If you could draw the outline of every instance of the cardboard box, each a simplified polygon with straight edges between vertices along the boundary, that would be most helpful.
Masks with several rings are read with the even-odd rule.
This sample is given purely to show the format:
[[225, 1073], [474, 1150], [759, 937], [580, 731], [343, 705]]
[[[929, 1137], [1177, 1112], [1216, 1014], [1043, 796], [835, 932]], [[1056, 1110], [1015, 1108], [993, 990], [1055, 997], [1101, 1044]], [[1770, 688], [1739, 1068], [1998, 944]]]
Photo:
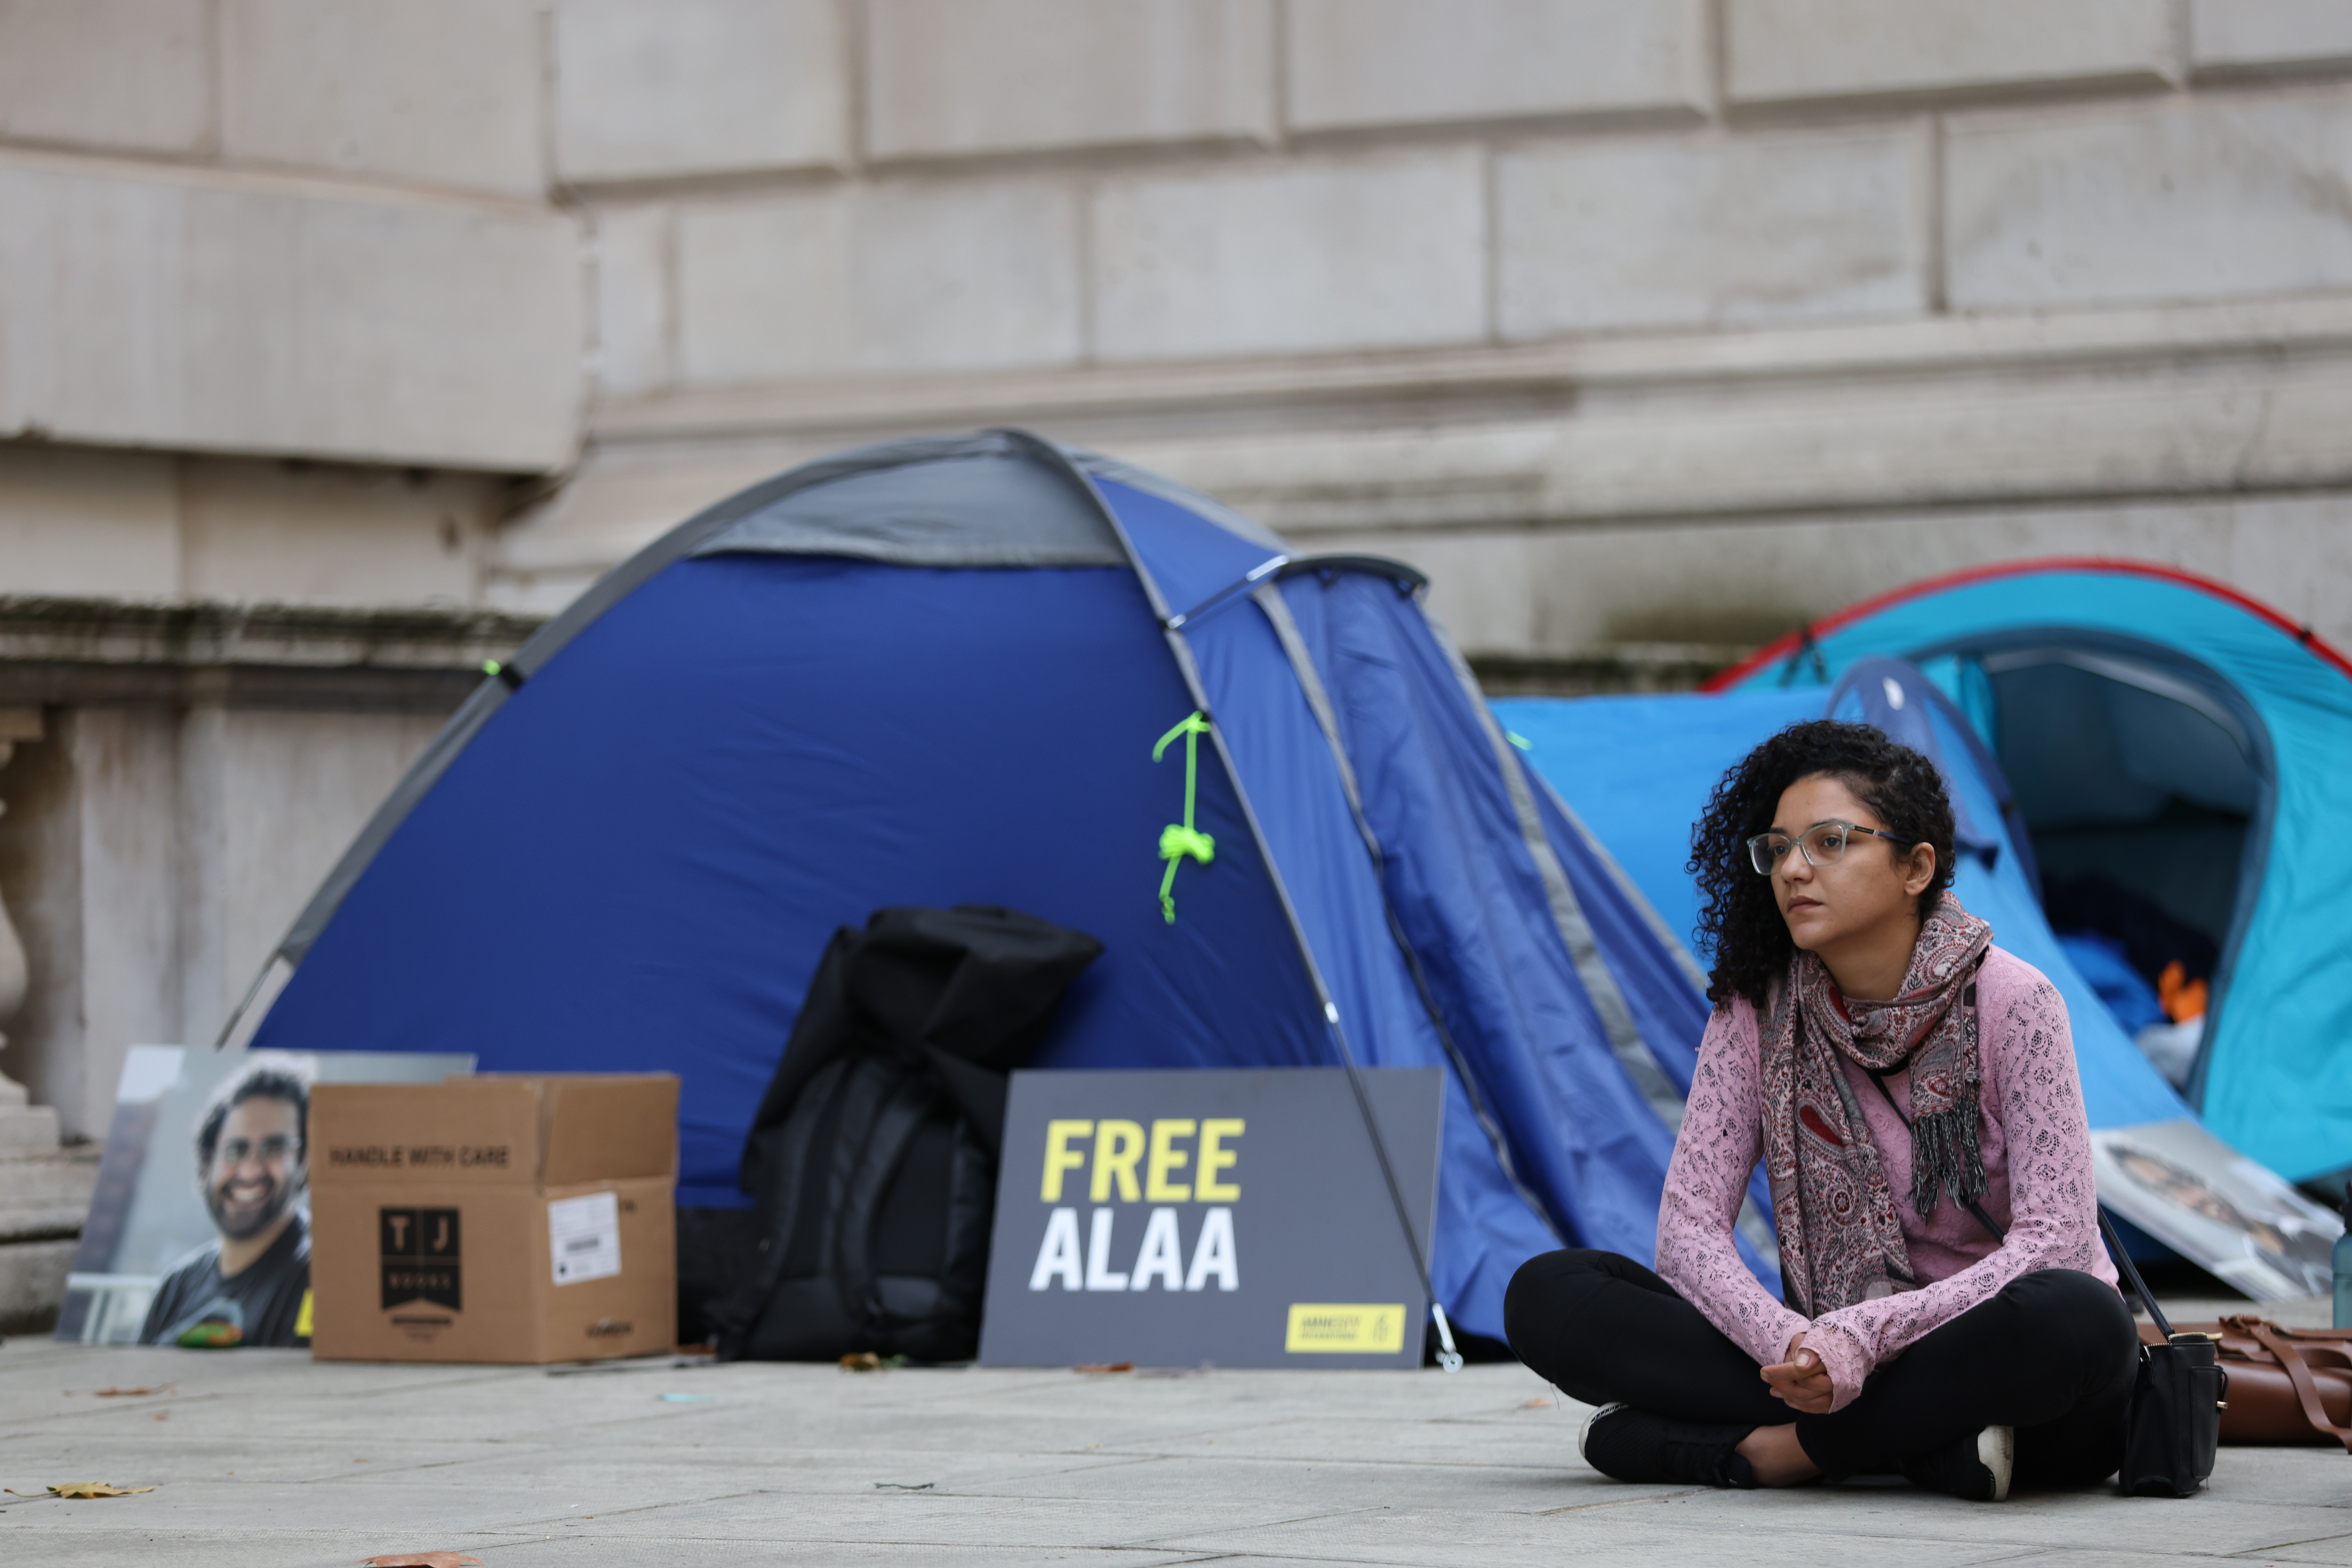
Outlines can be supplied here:
[[479, 1076], [427, 1084], [318, 1084], [312, 1097], [309, 1134], [312, 1212], [312, 1354], [320, 1359], [547, 1364], [649, 1354], [674, 1349], [676, 1326], [674, 1197], [677, 1079], [668, 1075]]

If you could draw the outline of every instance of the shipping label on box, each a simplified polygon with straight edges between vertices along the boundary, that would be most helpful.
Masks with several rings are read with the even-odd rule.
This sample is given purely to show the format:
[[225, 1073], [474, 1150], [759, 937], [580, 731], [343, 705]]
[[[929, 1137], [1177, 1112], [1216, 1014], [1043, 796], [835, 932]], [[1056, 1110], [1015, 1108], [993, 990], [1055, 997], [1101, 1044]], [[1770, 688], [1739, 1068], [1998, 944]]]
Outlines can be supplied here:
[[677, 1080], [667, 1075], [455, 1078], [437, 1085], [325, 1085], [312, 1103], [314, 1355], [326, 1359], [546, 1362], [646, 1354], [672, 1348], [675, 1336], [674, 1172]]
[[598, 1192], [577, 1197], [551, 1200], [547, 1206], [553, 1284], [561, 1286], [618, 1275], [621, 1270], [617, 1196], [611, 1192]]

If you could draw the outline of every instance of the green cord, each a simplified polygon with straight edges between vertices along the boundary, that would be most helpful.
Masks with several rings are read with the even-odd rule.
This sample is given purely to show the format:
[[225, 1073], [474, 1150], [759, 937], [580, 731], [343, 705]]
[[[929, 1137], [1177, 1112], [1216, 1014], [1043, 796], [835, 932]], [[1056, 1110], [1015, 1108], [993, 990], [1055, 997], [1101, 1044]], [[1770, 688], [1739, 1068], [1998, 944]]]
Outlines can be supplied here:
[[1214, 839], [1194, 827], [1198, 737], [1211, 727], [1204, 715], [1197, 709], [1162, 736], [1152, 750], [1153, 761], [1158, 762], [1168, 747], [1180, 734], [1186, 738], [1186, 764], [1183, 821], [1167, 825], [1160, 835], [1159, 854], [1167, 863], [1159, 894], [1165, 922], [1172, 925], [1176, 917], [1171, 888], [1178, 866], [1187, 853], [1204, 865], [1214, 860]]

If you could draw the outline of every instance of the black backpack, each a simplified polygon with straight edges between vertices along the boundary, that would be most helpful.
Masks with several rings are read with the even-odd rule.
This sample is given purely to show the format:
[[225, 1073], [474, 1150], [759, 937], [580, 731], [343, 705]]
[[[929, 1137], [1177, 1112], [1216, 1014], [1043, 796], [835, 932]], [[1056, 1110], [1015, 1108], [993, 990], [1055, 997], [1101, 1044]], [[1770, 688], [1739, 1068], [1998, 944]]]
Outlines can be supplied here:
[[749, 1253], [733, 1260], [732, 1280], [701, 1309], [721, 1359], [830, 1360], [858, 1350], [938, 1362], [971, 1359], [977, 1346], [1008, 1072], [1024, 1062], [1041, 1040], [1063, 994], [1102, 950], [1096, 939], [1013, 910], [965, 904], [953, 909], [895, 908], [876, 912], [862, 932], [841, 928], [828, 946], [747, 1140], [740, 1181], [754, 1200]]

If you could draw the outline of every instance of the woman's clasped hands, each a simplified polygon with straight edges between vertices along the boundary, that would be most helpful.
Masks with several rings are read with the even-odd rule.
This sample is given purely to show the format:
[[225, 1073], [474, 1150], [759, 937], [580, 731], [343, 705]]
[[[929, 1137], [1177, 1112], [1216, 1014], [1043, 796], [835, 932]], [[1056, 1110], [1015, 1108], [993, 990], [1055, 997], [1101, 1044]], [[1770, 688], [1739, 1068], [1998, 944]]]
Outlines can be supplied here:
[[1784, 1362], [1761, 1366], [1760, 1375], [1769, 1386], [1774, 1396], [1801, 1413], [1819, 1415], [1830, 1412], [1835, 1395], [1834, 1384], [1821, 1355], [1804, 1345], [1805, 1334], [1801, 1333], [1790, 1339]]

